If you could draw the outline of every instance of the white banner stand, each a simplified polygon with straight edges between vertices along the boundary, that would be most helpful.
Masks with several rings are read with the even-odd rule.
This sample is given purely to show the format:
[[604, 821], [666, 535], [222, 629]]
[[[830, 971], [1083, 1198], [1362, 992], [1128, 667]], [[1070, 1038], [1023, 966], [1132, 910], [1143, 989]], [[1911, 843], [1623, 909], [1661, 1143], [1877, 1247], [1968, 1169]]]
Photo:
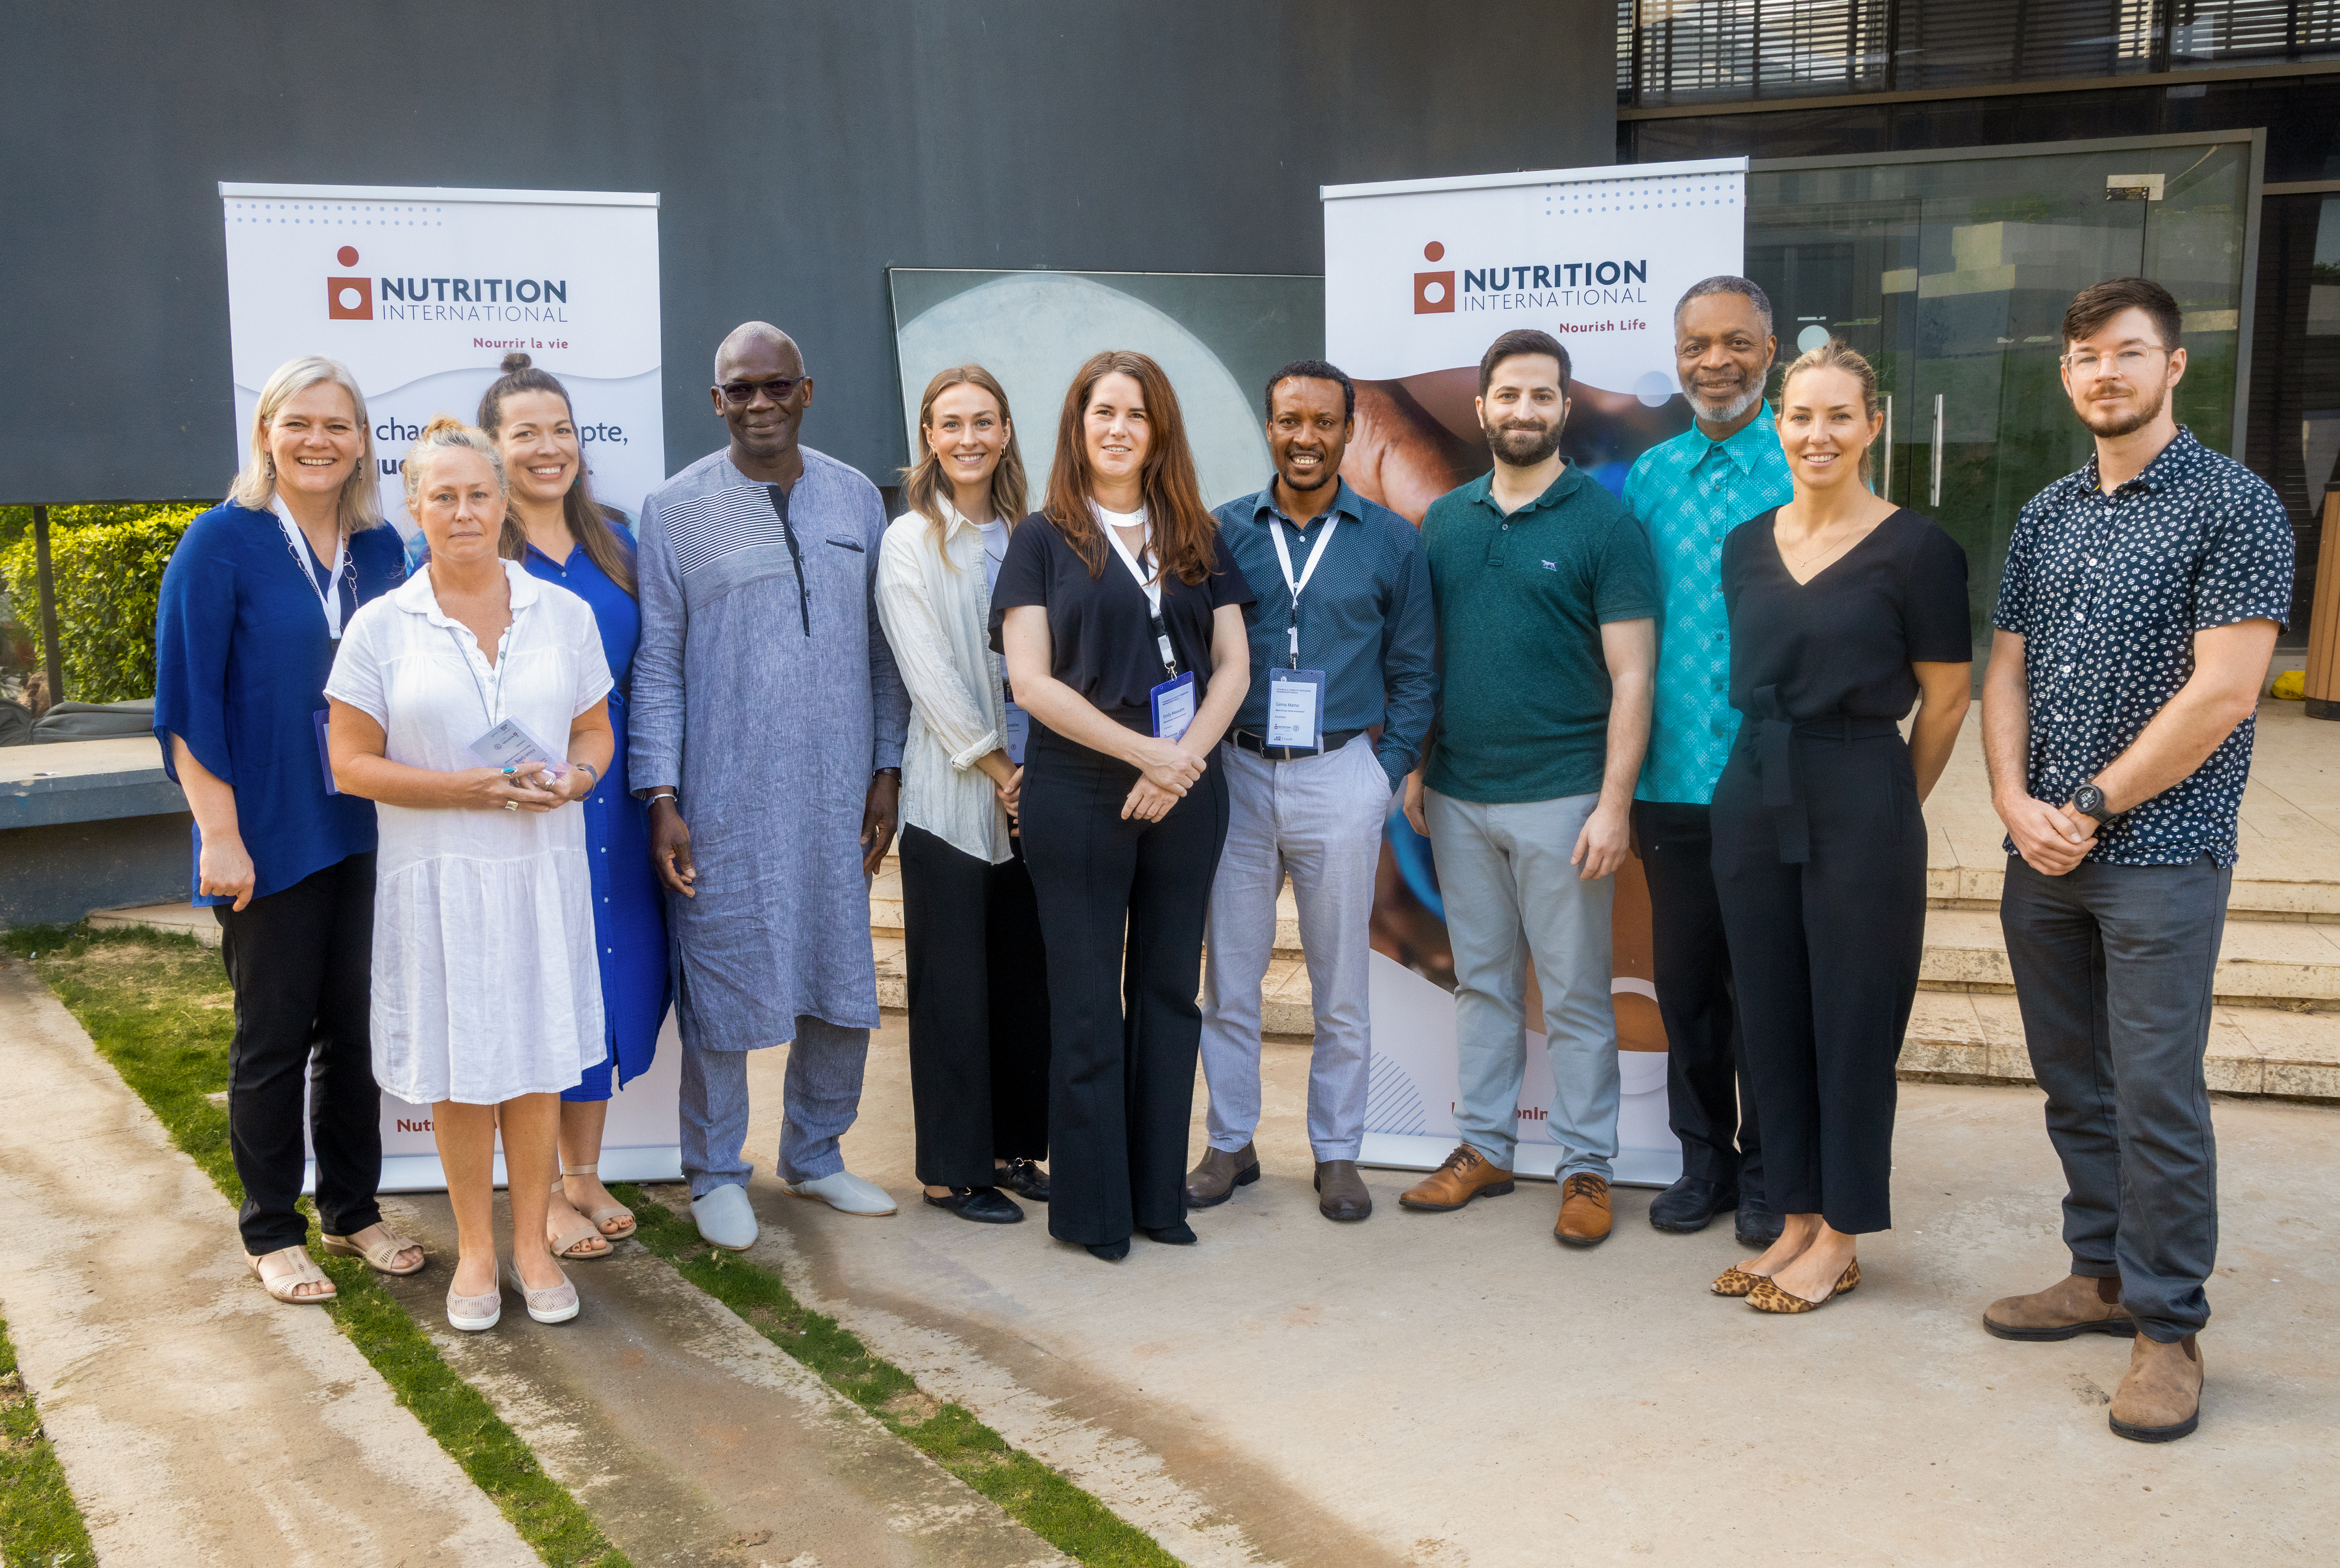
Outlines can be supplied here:
[[[1359, 1164], [1376, 1167], [1424, 1170], [1436, 1168], [1460, 1141], [1453, 1116], [1457, 1052], [1454, 997], [1440, 987], [1381, 953], [1371, 954], [1369, 1000], [1373, 1030], [1366, 1120]], [[1662, 1187], [1681, 1175], [1680, 1144], [1670, 1127], [1666, 1089], [1667, 1057], [1662, 1052], [1619, 1051], [1621, 1088], [1613, 1180], [1616, 1185]], [[1543, 1034], [1528, 1032], [1521, 1105], [1514, 1174], [1524, 1178], [1555, 1180], [1559, 1150], [1547, 1135], [1552, 1084]], [[1638, 984], [1618, 979], [1611, 987]]]
[[[680, 1046], [675, 1011], [669, 1009], [661, 1029], [652, 1067], [612, 1096], [598, 1171], [603, 1183], [679, 1180], [679, 1099]], [[382, 1096], [383, 1159], [380, 1192], [390, 1193], [444, 1191], [446, 1184], [436, 1149], [430, 1108]], [[304, 1106], [304, 1150], [311, 1155], [304, 1171], [302, 1192], [313, 1194], [316, 1172]], [[495, 1186], [507, 1186], [507, 1175], [500, 1143], [493, 1166]]]

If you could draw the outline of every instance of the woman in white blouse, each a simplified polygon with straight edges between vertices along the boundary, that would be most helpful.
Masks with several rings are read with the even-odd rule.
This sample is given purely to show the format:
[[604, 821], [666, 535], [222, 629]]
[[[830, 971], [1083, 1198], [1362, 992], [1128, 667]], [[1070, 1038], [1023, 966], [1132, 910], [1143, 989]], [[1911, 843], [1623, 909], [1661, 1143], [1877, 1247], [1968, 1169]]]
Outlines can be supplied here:
[[545, 1214], [557, 1159], [559, 1097], [606, 1053], [581, 813], [565, 808], [590, 792], [613, 752], [605, 696], [612, 687], [593, 614], [582, 600], [499, 558], [506, 481], [495, 446], [483, 433], [442, 415], [427, 425], [402, 465], [408, 505], [430, 548], [429, 563], [398, 590], [369, 603], [351, 620], [328, 683], [331, 758], [338, 789], [378, 802], [380, 839], [372, 952], [372, 1043], [377, 1081], [393, 1096], [428, 1106], [459, 1231], [460, 1255], [446, 1300], [450, 1325], [468, 1331], [492, 1327], [501, 1309], [492, 1220], [493, 1155], [501, 1126], [514, 1223], [511, 1277], [537, 1322], [563, 1322], [578, 1313], [576, 1292], [547, 1249]]
[[921, 400], [918, 460], [904, 472], [902, 493], [912, 509], [889, 525], [881, 546], [877, 590], [879, 616], [914, 705], [904, 756], [899, 846], [917, 1174], [927, 1203], [971, 1221], [1008, 1225], [1025, 1216], [1003, 1187], [1041, 1203], [1047, 1201], [1049, 1020], [1037, 904], [1013, 825], [1021, 779], [1021, 716], [1007, 698], [1000, 660], [988, 648], [989, 594], [1015, 520], [1026, 507], [1026, 478], [1004, 391], [988, 371], [970, 364], [937, 373]]

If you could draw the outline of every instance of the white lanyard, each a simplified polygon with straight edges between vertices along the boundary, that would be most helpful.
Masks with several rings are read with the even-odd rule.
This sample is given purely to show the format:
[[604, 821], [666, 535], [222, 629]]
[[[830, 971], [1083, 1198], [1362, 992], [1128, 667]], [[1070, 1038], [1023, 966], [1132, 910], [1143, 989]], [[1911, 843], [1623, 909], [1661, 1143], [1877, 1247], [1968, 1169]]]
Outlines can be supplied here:
[[281, 496], [273, 498], [271, 505], [304, 581], [319, 596], [331, 639], [337, 641], [342, 634], [342, 612], [338, 588], [348, 561], [347, 539], [337, 536], [337, 547], [326, 589], [319, 589], [309, 563], [313, 556]]
[[1313, 548], [1299, 576], [1294, 580], [1292, 560], [1281, 519], [1272, 514], [1267, 524], [1291, 597], [1291, 620], [1289, 637], [1291, 668], [1297, 669], [1299, 657], [1299, 600], [1334, 537], [1338, 520], [1337, 513], [1328, 511], [1322, 519], [1323, 531]]
[[[1159, 571], [1150, 580], [1137, 560], [1109, 521], [1100, 516], [1099, 521], [1114, 549], [1146, 597], [1149, 607], [1151, 629], [1155, 639], [1157, 650], [1167, 672], [1174, 677], [1180, 673], [1161, 610], [1162, 586]], [[1148, 524], [1146, 538], [1150, 544], [1150, 528]]]

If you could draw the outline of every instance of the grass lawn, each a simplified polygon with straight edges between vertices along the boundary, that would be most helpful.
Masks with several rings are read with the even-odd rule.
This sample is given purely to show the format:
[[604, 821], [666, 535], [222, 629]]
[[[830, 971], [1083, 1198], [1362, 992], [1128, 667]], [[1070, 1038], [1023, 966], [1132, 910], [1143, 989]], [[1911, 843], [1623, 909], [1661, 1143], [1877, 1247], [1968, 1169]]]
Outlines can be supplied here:
[[[963, 1407], [937, 1401], [836, 1322], [800, 1305], [777, 1273], [702, 1244], [693, 1224], [630, 1186], [618, 1194], [638, 1215], [640, 1240], [795, 1359], [1060, 1551], [1094, 1568], [1176, 1568], [1178, 1559], [1056, 1471], [1013, 1447]], [[236, 1205], [243, 1196], [228, 1153], [226, 1111], [208, 1097], [224, 1090], [232, 1013], [229, 987], [216, 955], [183, 935], [78, 928], [5, 932], [0, 941], [19, 956], [39, 955], [35, 967], [181, 1146]], [[542, 1473], [527, 1446], [440, 1357], [435, 1348], [362, 1262], [316, 1253], [342, 1294], [330, 1312], [432, 1434], [506, 1513], [548, 1563], [617, 1568], [625, 1563], [568, 1493]]]
[[[99, 1051], [156, 1115], [178, 1146], [211, 1177], [232, 1206], [243, 1200], [228, 1146], [226, 1109], [209, 1097], [224, 1092], [233, 1019], [232, 995], [217, 954], [187, 936], [150, 931], [45, 928], [0, 933], [7, 950], [26, 958], [86, 1029]], [[407, 1406], [547, 1563], [563, 1568], [630, 1568], [564, 1487], [545, 1474], [530, 1448], [454, 1371], [362, 1261], [323, 1255], [312, 1214], [311, 1253], [339, 1289], [338, 1302], [325, 1308]], [[18, 1567], [13, 1533], [8, 1535], [7, 1568]]]
[[7, 1568], [92, 1568], [96, 1559], [79, 1511], [52, 1447], [45, 1436], [32, 1398], [25, 1390], [5, 1324], [0, 1324], [0, 1562]]

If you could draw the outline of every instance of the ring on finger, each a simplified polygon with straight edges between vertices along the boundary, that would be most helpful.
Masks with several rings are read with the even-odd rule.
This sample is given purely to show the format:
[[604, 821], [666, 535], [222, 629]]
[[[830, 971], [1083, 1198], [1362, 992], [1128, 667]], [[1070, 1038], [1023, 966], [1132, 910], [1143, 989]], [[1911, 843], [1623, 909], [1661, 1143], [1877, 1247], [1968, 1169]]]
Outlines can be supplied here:
[[517, 811], [519, 805], [518, 801], [507, 800], [504, 804], [504, 809], [509, 811]]

